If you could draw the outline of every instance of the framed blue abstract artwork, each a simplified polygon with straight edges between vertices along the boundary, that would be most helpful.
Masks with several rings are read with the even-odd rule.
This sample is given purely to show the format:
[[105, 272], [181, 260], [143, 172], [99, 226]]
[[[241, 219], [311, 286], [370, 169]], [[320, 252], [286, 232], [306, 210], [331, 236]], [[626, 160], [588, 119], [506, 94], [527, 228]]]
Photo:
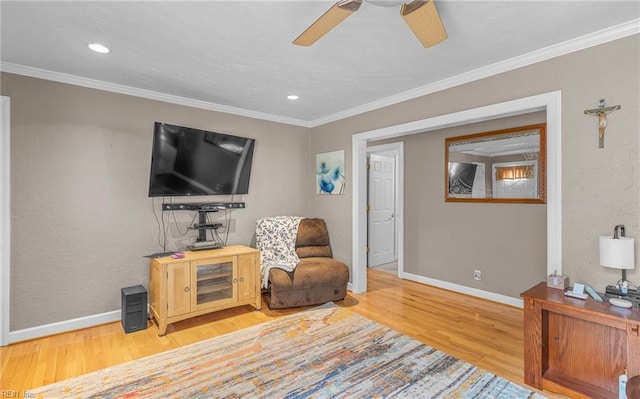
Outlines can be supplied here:
[[345, 154], [344, 150], [340, 150], [336, 151], [316, 154], [316, 194], [344, 194], [345, 186], [345, 170], [344, 166], [345, 160]]

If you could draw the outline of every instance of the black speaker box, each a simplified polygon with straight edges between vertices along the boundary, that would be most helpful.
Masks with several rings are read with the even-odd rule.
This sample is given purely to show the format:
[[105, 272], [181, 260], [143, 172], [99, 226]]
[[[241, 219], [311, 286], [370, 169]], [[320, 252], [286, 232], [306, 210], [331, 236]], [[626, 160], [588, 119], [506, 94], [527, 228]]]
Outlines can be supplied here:
[[146, 329], [147, 325], [147, 290], [141, 285], [137, 286], [122, 288], [121, 303], [122, 301], [121, 314], [121, 320], [125, 333], [128, 333]]

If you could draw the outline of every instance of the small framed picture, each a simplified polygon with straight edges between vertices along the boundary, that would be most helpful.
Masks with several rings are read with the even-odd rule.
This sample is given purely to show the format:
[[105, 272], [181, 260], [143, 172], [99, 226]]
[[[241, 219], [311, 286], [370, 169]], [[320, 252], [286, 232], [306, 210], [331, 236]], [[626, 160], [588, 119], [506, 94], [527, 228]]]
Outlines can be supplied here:
[[344, 166], [345, 160], [345, 154], [344, 150], [340, 150], [336, 151], [317, 154], [316, 157], [316, 194], [340, 195], [345, 193], [345, 170]]

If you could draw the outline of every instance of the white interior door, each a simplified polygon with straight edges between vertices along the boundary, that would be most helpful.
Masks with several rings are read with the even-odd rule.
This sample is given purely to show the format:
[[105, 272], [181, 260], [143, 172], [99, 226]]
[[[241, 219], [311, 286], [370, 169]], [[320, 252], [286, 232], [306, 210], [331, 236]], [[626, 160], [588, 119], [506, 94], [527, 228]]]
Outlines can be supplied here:
[[368, 240], [368, 267], [392, 262], [396, 259], [395, 186], [395, 157], [371, 153], [369, 157], [369, 185]]

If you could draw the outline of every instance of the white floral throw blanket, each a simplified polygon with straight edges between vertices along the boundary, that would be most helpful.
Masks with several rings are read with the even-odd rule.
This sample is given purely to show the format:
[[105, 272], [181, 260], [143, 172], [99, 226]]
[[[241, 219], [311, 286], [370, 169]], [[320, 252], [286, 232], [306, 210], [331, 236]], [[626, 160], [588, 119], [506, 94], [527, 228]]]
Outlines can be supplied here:
[[277, 216], [275, 217], [266, 217], [258, 219], [256, 230], [256, 246], [260, 251], [262, 288], [268, 288], [269, 270], [274, 267], [280, 268], [292, 272], [300, 261], [295, 251], [295, 245], [299, 224], [302, 217], [290, 216]]

